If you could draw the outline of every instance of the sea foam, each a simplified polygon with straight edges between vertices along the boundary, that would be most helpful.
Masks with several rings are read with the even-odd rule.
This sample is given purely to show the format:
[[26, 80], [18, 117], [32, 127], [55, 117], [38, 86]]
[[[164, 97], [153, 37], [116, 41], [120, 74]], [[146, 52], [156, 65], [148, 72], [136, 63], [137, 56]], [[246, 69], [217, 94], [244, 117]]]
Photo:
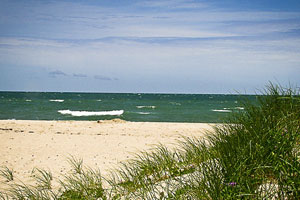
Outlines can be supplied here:
[[233, 112], [230, 110], [225, 110], [227, 109], [222, 110], [214, 109], [211, 111], [218, 112]]
[[113, 115], [122, 115], [124, 112], [124, 110], [120, 110], [106, 111], [79, 111], [63, 110], [59, 110], [58, 112], [62, 114], [68, 114], [74, 116], [96, 116]]
[[55, 102], [64, 102], [64, 100], [58, 99], [52, 99], [48, 101]]
[[168, 102], [172, 105], [180, 106], [181, 104], [182, 103], [172, 102]]
[[135, 106], [140, 109], [143, 108], [150, 108], [155, 109], [157, 107], [155, 106]]
[[138, 114], [147, 115], [151, 113], [148, 112], [137, 112]]
[[244, 107], [235, 107], [233, 108], [224, 108], [224, 110], [244, 110]]
[[244, 107], [235, 107], [235, 109], [244, 110]]

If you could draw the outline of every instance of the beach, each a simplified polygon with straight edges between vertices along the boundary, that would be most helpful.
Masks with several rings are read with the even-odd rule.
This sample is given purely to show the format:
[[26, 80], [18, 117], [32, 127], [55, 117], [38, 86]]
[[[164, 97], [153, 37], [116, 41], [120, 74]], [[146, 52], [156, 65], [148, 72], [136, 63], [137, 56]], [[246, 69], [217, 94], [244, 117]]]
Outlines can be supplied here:
[[174, 147], [183, 136], [192, 137], [202, 137], [208, 131], [212, 131], [215, 124], [203, 123], [176, 123], [154, 122], [130, 122], [117, 119], [113, 120], [93, 121], [49, 121], [27, 120], [0, 120], [0, 166], [6, 166], [13, 170], [17, 179], [26, 181], [34, 168], [50, 170], [55, 178], [60, 178], [71, 169], [67, 159], [68, 157], [73, 156], [79, 159], [82, 158], [85, 166], [100, 169], [103, 176], [108, 175], [111, 170], [118, 166], [118, 163], [122, 162], [134, 157], [134, 154], [144, 150], [149, 150], [158, 144], [163, 144], [171, 148]]

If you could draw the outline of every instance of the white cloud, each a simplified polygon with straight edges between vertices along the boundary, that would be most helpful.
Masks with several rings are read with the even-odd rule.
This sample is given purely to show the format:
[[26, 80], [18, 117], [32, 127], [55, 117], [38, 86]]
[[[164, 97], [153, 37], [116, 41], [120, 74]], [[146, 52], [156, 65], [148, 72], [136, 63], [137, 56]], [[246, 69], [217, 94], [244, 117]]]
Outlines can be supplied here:
[[[86, 5], [72, 2], [66, 2], [54, 1], [54, 3], [45, 3], [21, 4], [25, 7], [21, 9], [19, 15], [17, 11], [13, 16], [7, 17], [8, 13], [1, 18], [3, 24], [7, 23], [10, 26], [16, 26], [13, 28], [26, 35], [37, 35], [43, 38], [51, 38], [88, 39], [115, 36], [127, 37], [132, 36], [146, 37], [151, 36], [183, 36], [181, 37], [210, 36], [233, 35], [263, 33], [267, 31], [283, 31], [288, 28], [289, 29], [299, 27], [299, 23], [295, 22], [277, 25], [281, 23], [250, 24], [240, 26], [235, 24], [231, 25], [227, 22], [257, 22], [274, 20], [293, 19], [299, 19], [299, 13], [295, 12], [270, 12], [254, 11], [242, 12], [234, 11], [230, 12], [222, 10], [214, 9], [209, 5], [208, 8], [197, 10], [184, 10], [178, 11], [168, 10], [162, 11], [141, 9], [136, 5], [132, 7], [110, 7]], [[193, 1], [173, 0], [167, 0], [165, 1], [142, 1], [139, 5], [163, 8], [174, 7], [188, 7], [195, 4], [207, 7], [207, 3]], [[15, 3], [11, 3], [13, 6], [20, 5]]]
[[206, 3], [197, 1], [189, 0], [145, 0], [147, 1], [142, 1], [137, 3], [136, 5], [140, 7], [160, 8], [167, 9], [187, 9], [202, 8], [206, 8], [208, 5]]
[[220, 9], [215, 9], [206, 3], [193, 1], [173, 0], [165, 1], [148, 1], [134, 5], [125, 7], [96, 6], [67, 2], [54, 1], [54, 2], [20, 6], [20, 11], [12, 14], [5, 10], [5, 17], [0, 16], [0, 56], [1, 66], [31, 66], [37, 68], [44, 68], [48, 72], [59, 70], [65, 73], [74, 75], [65, 77], [71, 78], [87, 76], [97, 80], [112, 79], [117, 76], [121, 81], [110, 81], [118, 87], [126, 87], [125, 81], [129, 86], [143, 80], [147, 85], [154, 82], [165, 83], [166, 76], [172, 83], [184, 80], [192, 80], [187, 87], [200, 81], [215, 81], [216, 79], [229, 81], [230, 77], [234, 76], [236, 81], [245, 81], [254, 78], [261, 81], [274, 77], [288, 78], [299, 72], [300, 54], [299, 37], [286, 34], [290, 31], [300, 28], [299, 13], [288, 12], [234, 11], [230, 12]]
[[0, 57], [3, 62], [18, 65], [25, 63], [31, 66], [36, 66], [48, 68], [54, 70], [60, 65], [59, 69], [70, 74], [75, 73], [86, 73], [91, 74], [98, 73], [111, 75], [116, 74], [129, 74], [135, 71], [143, 73], [144, 71], [165, 73], [167, 75], [169, 70], [177, 67], [178, 70], [197, 67], [217, 67], [223, 64], [229, 66], [233, 69], [242, 65], [245, 67], [254, 65], [263, 66], [276, 65], [279, 63], [286, 63], [289, 65], [294, 65], [300, 61], [300, 47], [296, 44], [300, 43], [298, 39], [293, 39], [277, 41], [268, 40], [264, 41], [258, 40], [232, 40], [228, 39], [224, 40], [186, 41], [162, 44], [148, 43], [119, 39], [113, 42], [97, 41], [99, 42], [88, 41], [79, 45], [66, 42], [59, 43], [54, 41], [53, 43], [58, 45], [51, 48], [47, 48], [53, 41], [44, 41], [45, 46], [41, 46], [39, 42], [33, 42], [29, 45], [19, 48], [14, 41], [12, 46], [0, 48]]

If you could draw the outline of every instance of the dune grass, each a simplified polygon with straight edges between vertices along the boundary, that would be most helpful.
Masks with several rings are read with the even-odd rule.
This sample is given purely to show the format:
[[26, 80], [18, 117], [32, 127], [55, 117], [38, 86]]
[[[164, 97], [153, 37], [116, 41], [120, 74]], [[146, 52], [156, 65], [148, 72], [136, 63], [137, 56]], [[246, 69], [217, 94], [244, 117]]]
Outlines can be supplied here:
[[257, 103], [253, 104], [245, 101], [244, 110], [232, 114], [226, 119], [224, 124], [216, 127], [213, 133], [209, 133], [203, 138], [186, 138], [178, 142], [177, 148], [171, 149], [159, 144], [153, 151], [137, 153], [134, 159], [120, 164], [119, 168], [111, 172], [109, 177], [102, 177], [99, 171], [84, 167], [80, 159], [70, 157], [69, 162], [74, 169], [61, 180], [59, 189], [51, 186], [52, 176], [50, 172], [38, 169], [34, 170], [36, 185], [15, 184], [12, 170], [5, 168], [1, 169], [0, 174], [5, 178], [8, 188], [0, 193], [0, 199], [143, 199], [300, 199], [300, 98], [298, 89], [286, 88], [270, 84], [265, 90], [263, 95], [257, 97]]

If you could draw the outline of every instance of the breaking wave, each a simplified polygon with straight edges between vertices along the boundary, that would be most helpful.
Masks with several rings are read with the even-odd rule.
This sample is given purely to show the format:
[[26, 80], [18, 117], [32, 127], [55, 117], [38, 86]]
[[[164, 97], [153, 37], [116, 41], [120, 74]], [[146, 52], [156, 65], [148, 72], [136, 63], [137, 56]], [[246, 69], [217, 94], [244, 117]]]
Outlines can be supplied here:
[[182, 103], [174, 102], [168, 102], [172, 105], [180, 106], [181, 104]]
[[214, 109], [211, 111], [218, 112], [233, 112], [231, 110], [225, 109], [224, 110], [220, 109]]
[[135, 107], [140, 109], [143, 108], [150, 108], [155, 109], [157, 107], [155, 106], [137, 106]]
[[64, 100], [58, 99], [52, 99], [48, 101], [55, 102], [64, 102]]
[[139, 114], [146, 115], [150, 114], [150, 112], [136, 112]]
[[122, 115], [124, 112], [124, 110], [120, 110], [106, 111], [79, 111], [63, 110], [59, 110], [58, 112], [62, 114], [68, 114], [74, 116], [96, 116], [113, 115]]
[[244, 107], [235, 107], [235, 109], [242, 110], [244, 110]]

